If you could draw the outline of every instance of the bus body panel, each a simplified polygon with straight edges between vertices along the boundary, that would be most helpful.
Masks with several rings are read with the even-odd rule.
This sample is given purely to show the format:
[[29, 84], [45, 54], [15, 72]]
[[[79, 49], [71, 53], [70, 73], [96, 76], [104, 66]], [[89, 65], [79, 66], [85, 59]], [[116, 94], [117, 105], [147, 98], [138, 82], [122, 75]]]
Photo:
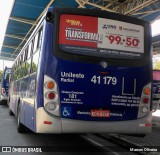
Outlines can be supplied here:
[[34, 131], [34, 120], [35, 122], [34, 118], [35, 120], [34, 115], [35, 111], [34, 107], [35, 106], [27, 103], [23, 105], [25, 106], [25, 111], [23, 112], [25, 120], [24, 124], [30, 129], [33, 131]]
[[160, 102], [160, 71], [158, 70], [153, 70], [153, 106], [152, 110], [155, 111], [158, 109]]
[[16, 117], [17, 115], [17, 110], [18, 106], [20, 106], [21, 112], [21, 123], [23, 124], [30, 129], [34, 131], [35, 129], [35, 125], [34, 127], [36, 117], [35, 116], [35, 109], [34, 105], [35, 95], [36, 76], [37, 78], [36, 74], [31, 74], [33, 75], [27, 76], [20, 80], [18, 80], [12, 84], [10, 89], [11, 89], [12, 94], [11, 95], [11, 104], [10, 108], [15, 115]]

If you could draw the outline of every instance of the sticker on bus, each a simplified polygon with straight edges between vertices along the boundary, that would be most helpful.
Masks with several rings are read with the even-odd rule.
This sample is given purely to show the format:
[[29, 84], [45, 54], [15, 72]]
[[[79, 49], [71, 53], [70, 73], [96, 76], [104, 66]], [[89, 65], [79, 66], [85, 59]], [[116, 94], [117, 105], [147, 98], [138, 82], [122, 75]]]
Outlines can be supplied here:
[[91, 110], [91, 116], [94, 117], [110, 117], [110, 111], [108, 110]]

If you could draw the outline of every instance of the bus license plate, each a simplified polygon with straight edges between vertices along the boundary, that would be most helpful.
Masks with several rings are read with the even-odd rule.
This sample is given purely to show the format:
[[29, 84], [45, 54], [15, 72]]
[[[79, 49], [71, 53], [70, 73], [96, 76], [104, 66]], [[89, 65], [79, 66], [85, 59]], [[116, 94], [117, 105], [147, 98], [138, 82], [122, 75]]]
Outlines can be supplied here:
[[91, 110], [91, 117], [110, 117], [110, 111], [108, 110]]

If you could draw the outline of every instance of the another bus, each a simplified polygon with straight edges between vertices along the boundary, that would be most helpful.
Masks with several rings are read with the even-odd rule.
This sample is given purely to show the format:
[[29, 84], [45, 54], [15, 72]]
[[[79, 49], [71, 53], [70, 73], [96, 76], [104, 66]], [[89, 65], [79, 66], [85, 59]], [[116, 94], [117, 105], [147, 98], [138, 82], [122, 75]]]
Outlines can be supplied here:
[[1, 80], [1, 87], [0, 100], [1, 104], [6, 104], [8, 99], [8, 95], [9, 83], [9, 78], [11, 74], [11, 68], [8, 68], [6, 66], [3, 72], [3, 74]]
[[153, 87], [152, 85], [153, 93], [153, 106], [152, 110], [155, 111], [157, 110], [160, 104], [160, 70], [153, 70]]
[[113, 133], [136, 134], [146, 134], [151, 132], [151, 118], [152, 111], [151, 107], [152, 103], [151, 94], [152, 69], [151, 52], [151, 28], [148, 22], [127, 16], [98, 10], [77, 9], [63, 8], [49, 8], [47, 12], [37, 26], [14, 62], [11, 83], [9, 101], [9, 113], [16, 116], [18, 120], [18, 132], [25, 132], [27, 128], [38, 133]]

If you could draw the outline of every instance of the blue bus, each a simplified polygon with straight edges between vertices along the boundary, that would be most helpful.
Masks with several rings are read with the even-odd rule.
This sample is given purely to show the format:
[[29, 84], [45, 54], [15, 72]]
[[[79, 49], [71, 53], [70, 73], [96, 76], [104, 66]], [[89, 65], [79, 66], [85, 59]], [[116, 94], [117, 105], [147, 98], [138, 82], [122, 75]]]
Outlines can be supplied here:
[[8, 95], [9, 83], [9, 78], [11, 74], [11, 68], [8, 68], [6, 66], [3, 72], [3, 74], [1, 80], [1, 87], [0, 100], [1, 104], [6, 104], [8, 99]]
[[127, 16], [98, 10], [77, 9], [65, 8], [49, 8], [33, 32], [17, 57], [13, 65], [13, 72], [10, 85], [9, 108], [9, 114], [17, 116], [18, 132], [25, 132], [27, 128], [37, 133], [114, 133], [137, 134], [146, 134], [151, 132], [151, 118], [152, 108], [151, 90], [152, 72], [151, 49], [151, 28], [148, 22]]
[[155, 111], [158, 109], [160, 102], [160, 70], [153, 70], [153, 87], [152, 85], [153, 93], [153, 106], [152, 110]]

